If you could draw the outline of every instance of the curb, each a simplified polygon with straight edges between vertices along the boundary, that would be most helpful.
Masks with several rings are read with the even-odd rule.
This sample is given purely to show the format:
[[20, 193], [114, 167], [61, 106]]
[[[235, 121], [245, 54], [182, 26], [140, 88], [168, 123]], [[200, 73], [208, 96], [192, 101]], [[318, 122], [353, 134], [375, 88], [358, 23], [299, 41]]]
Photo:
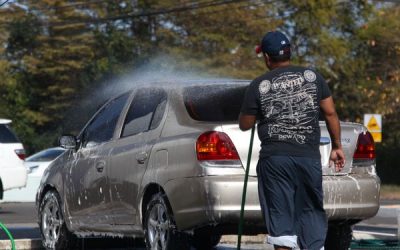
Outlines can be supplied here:
[[[246, 244], [253, 244], [251, 243], [257, 244], [261, 244], [265, 243], [266, 238], [266, 234], [261, 234], [257, 235], [251, 235], [253, 236], [243, 235], [241, 238], [241, 243]], [[220, 243], [230, 244], [235, 243], [237, 243], [238, 237], [237, 235], [225, 235], [221, 237]]]
[[[18, 240], [14, 240], [16, 249], [21, 250], [39, 250], [43, 249], [41, 242], [41, 239], [16, 239]], [[7, 250], [11, 250], [11, 244], [10, 240], [0, 240], [0, 249]]]
[[[15, 241], [16, 249], [21, 250], [44, 250], [41, 243], [41, 239], [19, 239]], [[265, 244], [266, 234], [260, 234], [258, 235], [251, 235], [253, 236], [243, 235], [240, 241], [244, 244]], [[220, 244], [237, 244], [238, 235], [224, 235], [221, 239]], [[358, 232], [354, 232], [353, 238], [358, 239], [363, 239], [367, 240], [374, 239], [376, 238], [367, 233]], [[0, 249], [5, 250], [11, 250], [11, 244], [10, 240], [0, 240]]]
[[[266, 238], [267, 234], [258, 234], [260, 235], [255, 235], [249, 236], [243, 235], [241, 241], [242, 243], [247, 244], [262, 244], [266, 243]], [[354, 231], [353, 234], [353, 238], [357, 240], [358, 239], [370, 240], [377, 239], [373, 235], [367, 232]], [[221, 239], [220, 243], [228, 244], [237, 243], [238, 237], [237, 235], [223, 235]]]

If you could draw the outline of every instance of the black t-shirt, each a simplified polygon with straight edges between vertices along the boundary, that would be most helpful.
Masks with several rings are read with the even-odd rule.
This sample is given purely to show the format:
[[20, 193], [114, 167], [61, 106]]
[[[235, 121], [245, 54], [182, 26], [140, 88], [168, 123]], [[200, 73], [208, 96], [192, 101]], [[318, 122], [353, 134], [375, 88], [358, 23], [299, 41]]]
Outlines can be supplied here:
[[257, 127], [259, 137], [262, 143], [261, 147], [260, 158], [272, 155], [306, 156], [307, 157], [320, 158], [319, 146], [320, 134], [319, 120], [320, 104], [320, 100], [327, 98], [331, 95], [329, 88], [321, 75], [315, 71], [311, 69], [298, 66], [289, 66], [277, 68], [253, 80], [247, 89], [241, 110], [242, 114], [255, 115], [259, 121]]

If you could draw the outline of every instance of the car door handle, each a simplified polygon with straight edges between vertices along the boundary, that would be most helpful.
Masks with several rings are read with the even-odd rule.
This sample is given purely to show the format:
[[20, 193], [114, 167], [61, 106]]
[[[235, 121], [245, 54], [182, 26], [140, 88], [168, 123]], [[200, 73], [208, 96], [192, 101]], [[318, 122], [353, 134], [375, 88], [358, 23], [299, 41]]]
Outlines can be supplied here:
[[96, 164], [96, 170], [100, 173], [102, 173], [103, 172], [105, 167], [105, 163], [103, 162], [99, 162], [97, 163]]
[[136, 159], [139, 164], [144, 164], [148, 157], [147, 153], [145, 152], [140, 152], [142, 153], [139, 153], [136, 155]]

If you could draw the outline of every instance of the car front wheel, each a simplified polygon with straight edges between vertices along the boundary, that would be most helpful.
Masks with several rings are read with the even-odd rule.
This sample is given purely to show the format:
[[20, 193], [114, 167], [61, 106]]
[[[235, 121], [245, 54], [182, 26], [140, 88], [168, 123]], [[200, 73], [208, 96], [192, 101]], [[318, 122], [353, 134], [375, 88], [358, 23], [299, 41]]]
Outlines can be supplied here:
[[47, 249], [73, 249], [74, 245], [76, 242], [76, 238], [73, 234], [69, 232], [66, 226], [63, 218], [62, 211], [60, 204], [60, 198], [57, 192], [53, 190], [49, 190], [45, 195], [43, 199], [41, 200], [39, 208], [39, 226], [41, 233], [43, 246]]
[[166, 199], [165, 195], [161, 194], [155, 194], [152, 198], [147, 207], [144, 220], [144, 228], [146, 245], [147, 249], [156, 250], [164, 250], [189, 249], [188, 239], [186, 235], [177, 231], [175, 223], [173, 216], [168, 207], [166, 203]]

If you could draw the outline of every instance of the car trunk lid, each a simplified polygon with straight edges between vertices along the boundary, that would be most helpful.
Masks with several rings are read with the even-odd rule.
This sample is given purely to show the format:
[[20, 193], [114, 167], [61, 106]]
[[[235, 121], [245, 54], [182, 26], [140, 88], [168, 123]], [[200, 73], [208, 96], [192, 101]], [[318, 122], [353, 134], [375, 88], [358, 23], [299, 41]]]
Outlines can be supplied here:
[[[364, 131], [363, 125], [345, 122], [341, 123], [341, 138], [343, 150], [346, 158], [346, 163], [344, 168], [340, 172], [336, 172], [334, 168], [329, 166], [329, 159], [332, 147], [330, 137], [326, 127], [325, 122], [320, 122], [321, 132], [320, 147], [322, 170], [323, 168], [323, 175], [344, 175], [350, 172], [353, 160], [353, 157], [357, 144], [358, 135]], [[249, 130], [244, 132], [240, 130], [237, 124], [230, 124], [222, 125], [222, 131], [228, 134], [235, 146], [244, 167], [246, 166], [249, 148], [251, 131]], [[254, 139], [249, 175], [256, 176], [256, 167], [259, 156], [260, 147], [261, 143], [256, 133]]]
[[[185, 88], [183, 92], [185, 106], [190, 117], [194, 120], [204, 123], [209, 123], [213, 126], [217, 124], [221, 124], [221, 130], [229, 136], [236, 148], [243, 166], [246, 166], [251, 131], [242, 132], [239, 128], [237, 122], [237, 118], [239, 114], [247, 83], [238, 81], [235, 85], [234, 83], [212, 85], [192, 86]], [[341, 122], [341, 140], [346, 159], [345, 167], [339, 172], [335, 172], [335, 169], [329, 167], [329, 159], [331, 151], [331, 140], [325, 122], [320, 121], [321, 132], [320, 145], [321, 161], [324, 175], [344, 175], [349, 173], [353, 164], [353, 157], [357, 144], [359, 134], [365, 131], [365, 127], [360, 124], [345, 122]], [[260, 147], [260, 141], [257, 135], [255, 135], [250, 168], [250, 175], [256, 176], [256, 167], [259, 155]]]

